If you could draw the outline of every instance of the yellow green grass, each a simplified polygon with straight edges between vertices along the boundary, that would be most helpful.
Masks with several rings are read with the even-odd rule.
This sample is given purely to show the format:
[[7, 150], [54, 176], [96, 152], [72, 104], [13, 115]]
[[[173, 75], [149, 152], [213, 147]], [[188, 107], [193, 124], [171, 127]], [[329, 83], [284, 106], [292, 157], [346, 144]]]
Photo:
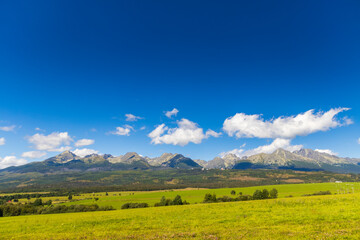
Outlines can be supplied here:
[[158, 207], [139, 209], [119, 210], [107, 212], [95, 212], [7, 217], [0, 218], [0, 239], [291, 239], [360, 239], [360, 193], [350, 194], [304, 197], [224, 203], [198, 204], [180, 206]]
[[[74, 196], [73, 199], [78, 201], [67, 202], [67, 197], [59, 197], [43, 198], [43, 202], [50, 199], [56, 202], [59, 201], [63, 201], [65, 205], [76, 204], [92, 204], [96, 203], [100, 206], [112, 206], [117, 209], [120, 209], [123, 204], [129, 202], [144, 202], [150, 204], [152, 207], [157, 201], [158, 203], [163, 195], [167, 198], [173, 198], [177, 195], [180, 195], [184, 201], [185, 200], [192, 204], [202, 202], [206, 193], [215, 193], [218, 197], [227, 196], [231, 196], [231, 190], [235, 190], [237, 195], [240, 192], [251, 195], [258, 189], [266, 189], [270, 190], [276, 188], [279, 192], [279, 198], [291, 196], [296, 197], [306, 194], [311, 194], [318, 191], [325, 191], [329, 190], [333, 193], [347, 193], [360, 192], [360, 184], [352, 182], [353, 183], [322, 183], [300, 184], [295, 184], [273, 185], [252, 187], [240, 188], [205, 189], [193, 189], [189, 190], [185, 189], [181, 190], [165, 191], [135, 192], [109, 192], [107, 197], [105, 193], [83, 194], [80, 196]], [[22, 202], [28, 201], [25, 198]], [[97, 201], [93, 200], [98, 197]]]

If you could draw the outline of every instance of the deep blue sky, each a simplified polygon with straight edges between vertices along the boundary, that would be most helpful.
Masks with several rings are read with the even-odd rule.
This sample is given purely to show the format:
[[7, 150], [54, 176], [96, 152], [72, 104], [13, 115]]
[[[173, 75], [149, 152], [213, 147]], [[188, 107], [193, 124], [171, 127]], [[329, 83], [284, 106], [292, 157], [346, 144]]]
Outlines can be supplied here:
[[[0, 126], [17, 125], [13, 132], [0, 131], [0, 137], [6, 138], [6, 143], [0, 147], [0, 158], [12, 155], [20, 157], [23, 152], [35, 150], [25, 137], [37, 133], [47, 135], [53, 132], [68, 132], [75, 141], [82, 138], [95, 139], [95, 144], [87, 147], [103, 153], [122, 154], [128, 151], [135, 151], [144, 155], [155, 156], [165, 152], [179, 152], [192, 157], [208, 160], [222, 152], [234, 149], [245, 143], [247, 149], [271, 143], [273, 139], [241, 138], [228, 137], [222, 130], [224, 120], [238, 113], [253, 114], [262, 114], [265, 120], [285, 116], [293, 116], [311, 109], [326, 111], [338, 107], [352, 108], [337, 117], [348, 116], [354, 123], [350, 125], [294, 138], [292, 142], [310, 148], [330, 149], [344, 156], [360, 157], [359, 133], [360, 109], [359, 93], [360, 87], [360, 1], [104, 1], [0, 1]], [[221, 137], [204, 139], [201, 144], [190, 143], [185, 146], [175, 146], [167, 144], [152, 145], [147, 135], [158, 125], [163, 123], [172, 128], [182, 117], [197, 123], [199, 127], [224, 133]], [[126, 137], [106, 134], [127, 123], [124, 117], [128, 113], [145, 118], [129, 124], [137, 130]], [[178, 116], [168, 120], [164, 115], [164, 110], [179, 109]], [[37, 126], [45, 131], [34, 131]], [[138, 129], [146, 125], [145, 131]]]

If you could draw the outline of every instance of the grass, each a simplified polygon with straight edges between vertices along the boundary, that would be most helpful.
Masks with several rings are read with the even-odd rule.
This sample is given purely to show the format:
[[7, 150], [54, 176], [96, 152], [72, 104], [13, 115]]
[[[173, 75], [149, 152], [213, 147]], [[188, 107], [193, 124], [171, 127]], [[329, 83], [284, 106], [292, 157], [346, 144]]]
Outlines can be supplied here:
[[291, 239], [358, 239], [360, 235], [360, 193], [350, 194], [304, 197], [300, 197], [242, 202], [203, 204], [138, 209], [120, 210], [105, 212], [96, 212], [25, 216], [0, 218], [0, 239]]
[[[318, 191], [325, 191], [329, 190], [333, 193], [356, 192], [360, 192], [360, 183], [324, 183], [302, 184], [296, 184], [274, 185], [239, 188], [206, 189], [185, 189], [181, 190], [165, 191], [132, 192], [109, 192], [107, 197], [104, 192], [102, 193], [88, 194], [83, 194], [80, 196], [73, 196], [73, 202], [68, 202], [66, 197], [57, 197], [43, 198], [43, 201], [52, 200], [55, 202], [64, 202], [63, 204], [69, 205], [74, 204], [92, 204], [96, 203], [100, 206], [112, 206], [117, 209], [120, 209], [123, 204], [129, 202], [144, 202], [150, 204], [152, 207], [157, 201], [158, 203], [163, 195], [167, 198], [173, 198], [177, 195], [180, 195], [184, 201], [185, 200], [192, 204], [202, 202], [203, 198], [206, 193], [214, 193], [219, 197], [226, 195], [231, 197], [230, 190], [235, 190], [237, 195], [240, 192], [251, 195], [258, 189], [266, 189], [270, 190], [275, 187], [279, 192], [279, 198], [291, 196], [296, 197], [306, 194], [311, 194]], [[21, 202], [26, 202], [28, 199], [22, 199]], [[94, 197], [99, 198], [99, 200], [95, 202]]]

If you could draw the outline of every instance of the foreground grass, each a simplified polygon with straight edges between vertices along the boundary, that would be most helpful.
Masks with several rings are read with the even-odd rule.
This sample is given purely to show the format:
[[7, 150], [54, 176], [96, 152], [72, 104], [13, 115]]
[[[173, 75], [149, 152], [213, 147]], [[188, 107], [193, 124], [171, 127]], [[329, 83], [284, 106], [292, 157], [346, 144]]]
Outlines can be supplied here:
[[0, 239], [290, 239], [358, 239], [360, 235], [360, 194], [352, 194], [321, 196], [288, 198], [272, 200], [264, 200], [241, 202], [206, 204], [200, 204], [140, 209], [120, 210], [108, 212], [95, 212], [46, 215], [38, 215], [0, 218]]

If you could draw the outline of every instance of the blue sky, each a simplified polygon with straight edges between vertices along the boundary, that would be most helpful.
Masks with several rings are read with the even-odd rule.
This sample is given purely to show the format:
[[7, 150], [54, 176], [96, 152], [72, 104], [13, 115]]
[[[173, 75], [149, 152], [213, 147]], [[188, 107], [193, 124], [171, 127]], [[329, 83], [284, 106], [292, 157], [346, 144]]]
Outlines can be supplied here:
[[[354, 1], [185, 1], [1, 1], [0, 9], [0, 130], [0, 161], [9, 163], [40, 160], [58, 153], [52, 151], [64, 147], [74, 150], [85, 148], [118, 155], [131, 151], [153, 157], [165, 152], [182, 153], [187, 156], [209, 160], [222, 153], [237, 149], [238, 154], [277, 142], [286, 148], [297, 146], [316, 149], [328, 149], [342, 156], [360, 157], [359, 137], [360, 105], [359, 97], [360, 83], [360, 2]], [[238, 119], [231, 130], [225, 131], [223, 127], [227, 118], [233, 117], [237, 114], [244, 114], [244, 119]], [[326, 119], [323, 114], [338, 108], [351, 108], [335, 114], [332, 119]], [[253, 132], [244, 135], [244, 130], [255, 128], [261, 132], [270, 129], [271, 133], [263, 136]], [[163, 126], [162, 138], [148, 137], [159, 126]], [[76, 147], [75, 143], [81, 139], [95, 140], [93, 144]], [[303, 124], [295, 117], [312, 109], [314, 114], [308, 114]], [[136, 121], [126, 121], [126, 114], [142, 117]], [[164, 113], [178, 108], [178, 113], [169, 118]], [[273, 122], [279, 117], [288, 119], [277, 124]], [[289, 129], [297, 133], [290, 136], [283, 133]], [[115, 135], [117, 127], [124, 128], [117, 132], [126, 135]], [[42, 146], [49, 141], [52, 146]], [[30, 151], [37, 152], [30, 154], [22, 154]], [[30, 158], [35, 155], [43, 157]]]

